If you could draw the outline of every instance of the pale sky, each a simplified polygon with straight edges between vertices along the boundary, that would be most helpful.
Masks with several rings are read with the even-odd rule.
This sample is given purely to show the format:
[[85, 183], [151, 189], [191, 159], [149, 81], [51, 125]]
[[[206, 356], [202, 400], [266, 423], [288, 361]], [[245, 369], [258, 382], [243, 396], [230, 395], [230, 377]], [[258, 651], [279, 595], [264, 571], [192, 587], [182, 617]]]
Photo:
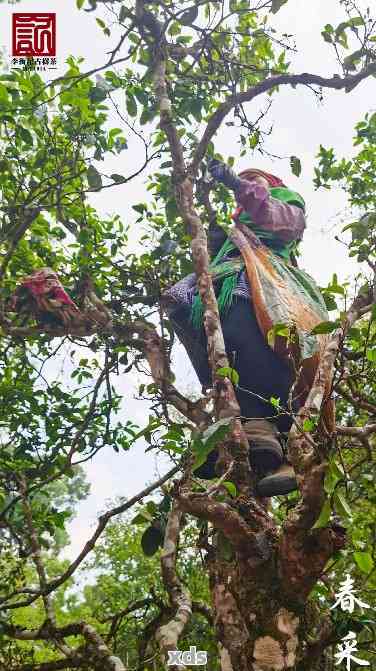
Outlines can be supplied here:
[[[352, 137], [355, 124], [375, 106], [376, 82], [374, 78], [363, 82], [349, 94], [332, 91], [324, 92], [324, 102], [319, 104], [311, 91], [302, 87], [282, 87], [276, 96], [268, 118], [274, 129], [266, 147], [273, 154], [286, 157], [296, 155], [302, 160], [303, 169], [299, 180], [292, 175], [288, 159], [279, 161], [257, 155], [242, 158], [234, 165], [239, 170], [252, 165], [278, 174], [289, 186], [302, 194], [307, 204], [308, 226], [302, 246], [301, 265], [324, 286], [335, 271], [342, 280], [356, 272], [356, 264], [346, 259], [346, 248], [333, 239], [341, 217], [346, 221], [346, 198], [341, 190], [315, 191], [312, 182], [315, 159], [320, 144], [333, 147], [340, 158], [353, 155]], [[110, 450], [100, 453], [86, 468], [88, 478], [91, 483], [91, 496], [80, 506], [78, 518], [71, 524], [72, 542], [67, 555], [74, 557], [89, 535], [98, 513], [104, 509], [106, 500], [118, 496], [131, 497], [153, 479], [157, 471], [161, 474], [168, 468], [163, 459], [144, 453], [144, 447], [140, 445], [130, 452], [117, 454]], [[106, 38], [94, 20], [99, 14], [77, 11], [74, 0], [24, 0], [17, 4], [0, 4], [0, 48], [10, 53], [10, 18], [13, 11], [55, 11], [57, 15], [57, 49], [59, 70], [54, 75], [63, 74], [65, 58], [70, 54], [85, 57], [85, 70], [101, 65], [106, 61], [106, 53], [116, 44], [116, 38]], [[290, 0], [273, 19], [273, 25], [282, 32], [295, 34], [298, 52], [290, 57], [294, 72], [310, 72], [330, 76], [339, 71], [329, 44], [323, 42], [320, 32], [327, 22], [336, 25], [343, 19], [338, 0]], [[136, 217], [131, 205], [145, 199], [146, 174], [129, 184], [106, 190], [92, 197], [92, 201], [102, 215], [118, 213], [127, 224], [132, 224]], [[133, 398], [137, 381], [132, 374], [117, 380], [117, 387], [124, 396], [122, 416], [142, 425], [148, 412], [146, 404]], [[129, 149], [116, 157], [109, 156], [99, 167], [103, 172], [127, 174], [133, 172], [141, 155], [138, 148], [130, 138]], [[176, 373], [182, 390], [198, 385], [181, 347], [175, 351]], [[236, 131], [224, 126], [215, 139], [215, 148], [225, 156], [238, 155]], [[261, 97], [248, 105], [249, 117], [256, 118], [266, 99]], [[110, 123], [120, 128], [119, 119], [112, 117]], [[134, 241], [139, 234], [135, 224]]]

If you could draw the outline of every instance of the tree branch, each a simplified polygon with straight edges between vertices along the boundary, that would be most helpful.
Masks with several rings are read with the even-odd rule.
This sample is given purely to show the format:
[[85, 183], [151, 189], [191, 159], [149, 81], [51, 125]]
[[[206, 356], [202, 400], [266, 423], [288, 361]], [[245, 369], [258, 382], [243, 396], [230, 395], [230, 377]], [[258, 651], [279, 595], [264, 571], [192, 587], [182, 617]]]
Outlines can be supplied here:
[[341, 396], [357, 409], [361, 409], [365, 410], [372, 415], [376, 415], [376, 405], [368, 401], [364, 395], [358, 394], [354, 389], [354, 393], [352, 394], [341, 385], [337, 385], [336, 390], [340, 396]]
[[235, 550], [244, 556], [251, 557], [255, 564], [260, 564], [270, 558], [270, 549], [277, 538], [273, 521], [265, 510], [252, 499], [245, 501], [226, 503], [219, 502], [207, 496], [207, 493], [197, 493], [191, 492], [184, 486], [179, 486], [176, 496], [182, 509], [186, 512], [210, 522], [228, 538]]
[[294, 74], [285, 74], [268, 77], [264, 80], [241, 93], [235, 94], [230, 97], [218, 106], [216, 110], [209, 119], [205, 130], [196, 150], [189, 170], [191, 175], [195, 176], [206, 151], [209, 143], [219, 128], [222, 122], [229, 112], [235, 107], [240, 104], [251, 101], [260, 95], [276, 87], [283, 85], [290, 85], [295, 88], [298, 85], [316, 85], [320, 87], [338, 90], [344, 89], [346, 92], [350, 92], [362, 81], [370, 76], [376, 75], [376, 62], [373, 62], [356, 74], [343, 77], [336, 75], [328, 78], [313, 74], [308, 73]]
[[[174, 651], [178, 649], [178, 642], [180, 637], [189, 621], [192, 611], [192, 604], [191, 597], [187, 589], [184, 588], [177, 574], [176, 569], [177, 550], [182, 513], [177, 501], [174, 501], [168, 519], [165, 535], [164, 545], [161, 557], [161, 566], [164, 585], [169, 595], [171, 605], [176, 611], [174, 617], [167, 623], [159, 627], [156, 632], [155, 637], [163, 654], [166, 656], [169, 651]], [[170, 667], [174, 670], [179, 667], [174, 666]]]
[[336, 433], [339, 435], [345, 435], [350, 436], [356, 438], [360, 441], [364, 440], [366, 438], [373, 433], [376, 433], [376, 424], [374, 423], [372, 424], [367, 424], [363, 427], [359, 427], [337, 426], [336, 429]]
[[[240, 415], [240, 410], [231, 381], [217, 375], [218, 369], [229, 365], [227, 357], [217, 302], [209, 269], [209, 257], [205, 229], [194, 207], [193, 192], [193, 183], [187, 172], [182, 144], [173, 120], [171, 102], [168, 95], [165, 55], [161, 49], [157, 49], [154, 67], [154, 88], [160, 112], [160, 127], [166, 134], [171, 152], [177, 205], [187, 230], [192, 239], [191, 244], [193, 264], [197, 277], [197, 285], [204, 307], [204, 327], [207, 338], [208, 357], [212, 373], [216, 418], [230, 417], [235, 418]], [[250, 485], [250, 468], [248, 458], [248, 443], [239, 420], [234, 420], [231, 435], [237, 458], [237, 467], [234, 478], [240, 492], [248, 492]]]
[[162, 477], [150, 485], [126, 502], [108, 511], [99, 518], [97, 527], [93, 534], [75, 560], [73, 561], [62, 575], [46, 584], [45, 588], [34, 593], [29, 599], [11, 604], [7, 605], [6, 603], [13, 595], [10, 596], [2, 601], [2, 610], [13, 609], [28, 606], [41, 596], [49, 594], [66, 582], [66, 580], [72, 576], [78, 567], [93, 548], [98, 539], [103, 532], [109, 521], [113, 517], [123, 513], [152, 492], [161, 486], [180, 470], [180, 464], [169, 471]]
[[303, 424], [305, 419], [313, 417], [319, 417], [325, 397], [325, 391], [332, 383], [334, 372], [334, 363], [341, 344], [344, 340], [349, 329], [363, 314], [362, 308], [369, 303], [369, 296], [361, 292], [356, 298], [343, 319], [341, 327], [334, 332], [329, 338], [305, 404], [299, 411], [296, 422], [290, 432], [289, 443], [289, 456], [298, 475], [302, 499], [298, 509], [294, 513], [295, 523], [297, 527], [308, 529], [314, 524], [320, 512], [323, 500], [323, 489], [322, 485], [323, 475], [326, 465], [319, 459], [309, 433], [303, 431]]
[[18, 671], [52, 671], [59, 669], [84, 666], [89, 661], [96, 666], [102, 664], [101, 668], [105, 671], [126, 671], [123, 662], [117, 657], [113, 655], [101, 637], [92, 626], [84, 622], [80, 622], [58, 628], [54, 626], [49, 622], [45, 622], [39, 630], [27, 630], [9, 625], [5, 622], [1, 622], [1, 626], [7, 635], [18, 640], [60, 640], [67, 636], [82, 636], [88, 644], [86, 657], [82, 657], [82, 649], [72, 650], [72, 653], [67, 660], [58, 660], [55, 662], [49, 662], [44, 665], [30, 665], [22, 666]]
[[96, 334], [104, 336], [115, 335], [129, 346], [142, 351], [145, 355], [151, 370], [152, 376], [156, 385], [160, 387], [167, 401], [171, 403], [179, 412], [199, 427], [206, 428], [211, 422], [211, 416], [203, 409], [203, 399], [194, 402], [182, 395], [171, 382], [171, 373], [163, 342], [156, 330], [154, 325], [144, 321], [136, 321], [132, 323], [125, 324], [118, 321], [109, 321], [106, 325], [82, 323], [78, 325], [72, 324], [67, 327], [32, 326], [28, 327], [13, 327], [8, 319], [0, 314], [0, 324], [3, 331], [7, 336], [24, 339], [38, 335], [45, 335], [51, 338], [70, 336], [87, 337]]
[[57, 624], [55, 614], [50, 596], [45, 592], [48, 580], [42, 558], [41, 549], [36, 529], [34, 527], [32, 511], [29, 500], [26, 493], [27, 491], [26, 481], [23, 477], [20, 481], [20, 488], [22, 499], [22, 503], [32, 551], [32, 558], [38, 575], [39, 581], [40, 592], [43, 593], [43, 602], [48, 624], [53, 625]]
[[[325, 390], [332, 384], [335, 359], [349, 329], [363, 314], [364, 306], [369, 305], [370, 297], [361, 291], [344, 317], [341, 326], [329, 338], [305, 404], [299, 411], [297, 419], [290, 432], [289, 443], [289, 457], [297, 474], [298, 483], [302, 499], [289, 515], [284, 525], [280, 543], [279, 562], [286, 592], [298, 599], [304, 599], [321, 574], [328, 560], [336, 550], [342, 548], [345, 543], [344, 530], [338, 526], [312, 530], [312, 527], [318, 518], [325, 500], [324, 483], [324, 476], [327, 464], [316, 448], [309, 433], [303, 430], [304, 419], [313, 417], [318, 418], [325, 400]], [[364, 438], [364, 426], [356, 434]], [[371, 434], [373, 425], [369, 425]]]
[[46, 662], [39, 664], [28, 664], [16, 667], [11, 671], [60, 671], [66, 669], [70, 670], [70, 669], [82, 667], [84, 663], [82, 659], [67, 659], [63, 658], [58, 660]]

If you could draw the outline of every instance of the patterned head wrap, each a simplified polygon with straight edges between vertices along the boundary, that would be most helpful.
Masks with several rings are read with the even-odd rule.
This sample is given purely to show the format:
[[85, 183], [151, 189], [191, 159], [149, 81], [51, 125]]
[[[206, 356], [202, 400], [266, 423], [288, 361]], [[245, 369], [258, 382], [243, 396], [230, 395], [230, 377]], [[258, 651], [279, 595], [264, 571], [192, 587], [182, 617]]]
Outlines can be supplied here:
[[76, 307], [69, 295], [67, 294], [59, 280], [58, 276], [55, 271], [49, 268], [41, 268], [22, 280], [21, 286], [29, 290], [34, 299], [38, 302], [40, 298], [48, 297], [61, 302], [63, 304]]
[[55, 271], [50, 268], [42, 268], [32, 272], [29, 276], [24, 277], [9, 301], [9, 310], [15, 312], [27, 312], [35, 315], [38, 321], [44, 320], [46, 315], [50, 315], [59, 323], [69, 327], [80, 315], [80, 311], [63, 287]]
[[271, 188], [281, 187], [285, 187], [285, 185], [281, 179], [271, 174], [258, 169], [253, 169], [249, 168], [239, 173], [239, 177], [246, 180], [250, 181], [256, 176], [260, 176], [264, 178], [268, 183]]

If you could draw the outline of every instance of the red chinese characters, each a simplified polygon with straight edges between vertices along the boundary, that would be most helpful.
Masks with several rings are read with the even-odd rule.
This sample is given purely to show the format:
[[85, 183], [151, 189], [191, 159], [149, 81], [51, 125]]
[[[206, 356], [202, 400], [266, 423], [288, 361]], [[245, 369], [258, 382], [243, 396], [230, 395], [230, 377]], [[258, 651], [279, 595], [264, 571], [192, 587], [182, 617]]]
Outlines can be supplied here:
[[12, 56], [19, 56], [38, 57], [41, 56], [56, 56], [56, 13], [13, 13], [13, 43]]

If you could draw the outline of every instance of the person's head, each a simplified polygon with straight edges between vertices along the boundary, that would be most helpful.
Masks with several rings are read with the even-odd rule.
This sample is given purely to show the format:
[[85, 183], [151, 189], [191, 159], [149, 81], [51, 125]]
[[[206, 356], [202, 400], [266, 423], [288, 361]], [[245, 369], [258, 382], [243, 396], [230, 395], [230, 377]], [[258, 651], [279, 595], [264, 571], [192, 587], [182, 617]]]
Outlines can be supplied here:
[[277, 177], [273, 175], [257, 169], [247, 169], [239, 173], [239, 177], [246, 180], [251, 182], [255, 182], [267, 188], [276, 187], [285, 187], [285, 184]]

